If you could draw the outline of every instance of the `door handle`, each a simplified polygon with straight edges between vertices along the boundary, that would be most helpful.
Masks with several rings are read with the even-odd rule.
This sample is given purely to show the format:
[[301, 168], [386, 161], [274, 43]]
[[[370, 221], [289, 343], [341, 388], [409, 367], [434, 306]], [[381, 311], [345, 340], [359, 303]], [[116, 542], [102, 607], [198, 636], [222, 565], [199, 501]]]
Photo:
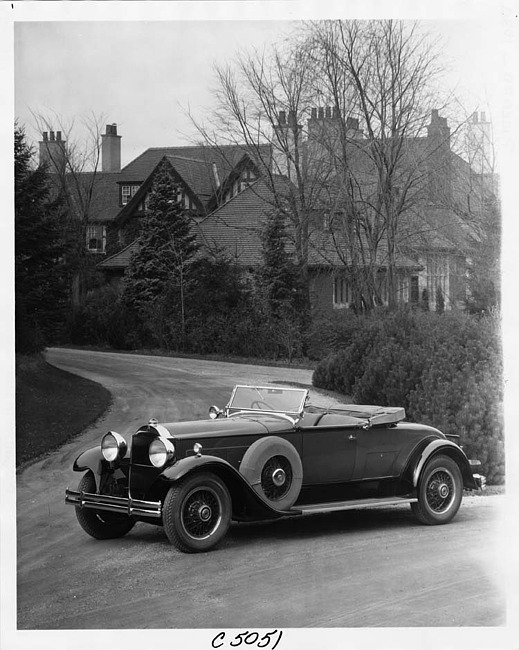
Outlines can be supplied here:
[[348, 440], [356, 440], [356, 436], [352, 434], [351, 433], [348, 437]]

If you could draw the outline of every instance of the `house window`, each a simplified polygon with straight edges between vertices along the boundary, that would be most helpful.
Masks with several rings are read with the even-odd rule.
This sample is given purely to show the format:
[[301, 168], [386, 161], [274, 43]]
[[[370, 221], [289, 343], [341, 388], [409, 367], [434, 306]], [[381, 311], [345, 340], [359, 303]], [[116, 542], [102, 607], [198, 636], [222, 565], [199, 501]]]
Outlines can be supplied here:
[[134, 184], [130, 185], [121, 185], [121, 205], [127, 205], [138, 190], [139, 186], [138, 184]]
[[333, 292], [333, 304], [334, 308], [341, 308], [348, 307], [352, 300], [351, 287], [349, 283], [346, 278], [342, 277], [338, 277], [334, 279]]
[[100, 253], [104, 253], [106, 244], [106, 227], [101, 225], [88, 225], [86, 233], [86, 240], [87, 250], [91, 252]]
[[419, 280], [418, 276], [412, 276], [410, 280], [410, 302], [416, 304], [419, 302]]

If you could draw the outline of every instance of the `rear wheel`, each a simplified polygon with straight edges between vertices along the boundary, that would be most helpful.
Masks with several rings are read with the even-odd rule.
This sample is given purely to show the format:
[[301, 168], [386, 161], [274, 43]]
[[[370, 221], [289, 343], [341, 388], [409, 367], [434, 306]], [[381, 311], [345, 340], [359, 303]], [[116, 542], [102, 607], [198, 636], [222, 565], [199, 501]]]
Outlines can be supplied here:
[[225, 535], [230, 525], [232, 510], [231, 498], [226, 486], [217, 476], [207, 473], [200, 473], [186, 478], [171, 487], [165, 498], [163, 513], [163, 525], [169, 540], [176, 548], [184, 552], [202, 552], [210, 549], [220, 542]]
[[[76, 507], [75, 509], [77, 519], [84, 531], [94, 538], [100, 540], [118, 538], [123, 536], [129, 532], [134, 526], [136, 521], [124, 514], [114, 513], [91, 509]], [[78, 491], [83, 492], [96, 493], [96, 483], [92, 472], [87, 472], [82, 478], [78, 486]]]
[[462, 498], [463, 483], [460, 470], [456, 462], [449, 457], [441, 455], [433, 458], [429, 461], [422, 472], [418, 485], [418, 502], [411, 504], [412, 510], [422, 524], [433, 525], [444, 524], [451, 521], [459, 509]]

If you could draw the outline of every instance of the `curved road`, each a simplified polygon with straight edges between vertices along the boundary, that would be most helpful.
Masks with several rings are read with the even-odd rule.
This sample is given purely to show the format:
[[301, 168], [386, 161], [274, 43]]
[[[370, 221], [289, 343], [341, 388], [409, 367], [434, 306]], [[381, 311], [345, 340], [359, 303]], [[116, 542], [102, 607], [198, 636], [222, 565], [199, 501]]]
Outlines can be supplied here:
[[79, 475], [71, 471], [72, 461], [82, 449], [97, 444], [104, 433], [111, 429], [128, 436], [152, 416], [163, 422], [205, 417], [209, 404], [225, 405], [234, 383], [311, 382], [311, 371], [197, 360], [58, 349], [50, 349], [47, 358], [54, 365], [105, 385], [115, 396], [111, 411], [98, 423], [54, 453], [26, 468], [17, 478], [18, 576], [18, 629], [167, 628], [322, 628], [448, 626], [502, 626], [505, 622], [502, 567], [498, 561], [497, 533], [504, 497], [466, 497], [456, 520], [448, 526], [428, 527], [417, 525], [408, 507], [350, 511], [261, 524], [232, 526], [225, 545], [210, 553], [189, 555], [174, 551], [161, 528], [140, 523], [122, 540], [96, 541], [87, 536], [77, 524], [73, 508], [64, 504], [64, 488], [78, 484]]

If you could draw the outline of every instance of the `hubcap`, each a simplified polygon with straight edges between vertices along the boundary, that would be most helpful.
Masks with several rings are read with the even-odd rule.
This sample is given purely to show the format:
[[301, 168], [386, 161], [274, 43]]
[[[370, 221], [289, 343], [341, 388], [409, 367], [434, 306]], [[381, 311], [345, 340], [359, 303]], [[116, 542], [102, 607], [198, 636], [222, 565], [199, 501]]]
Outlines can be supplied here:
[[286, 474], [284, 470], [280, 468], [278, 468], [273, 472], [272, 476], [272, 480], [275, 486], [280, 487], [285, 484], [286, 478]]
[[286, 457], [278, 455], [268, 459], [263, 468], [261, 475], [261, 487], [265, 496], [272, 501], [277, 501], [283, 498], [290, 490], [292, 483], [292, 468], [290, 463]]
[[447, 484], [443, 483], [438, 486], [438, 491], [439, 495], [443, 498], [447, 497], [449, 493], [449, 488]]
[[211, 508], [207, 505], [206, 505], [199, 507], [198, 515], [201, 521], [207, 521], [211, 518], [212, 512]]

